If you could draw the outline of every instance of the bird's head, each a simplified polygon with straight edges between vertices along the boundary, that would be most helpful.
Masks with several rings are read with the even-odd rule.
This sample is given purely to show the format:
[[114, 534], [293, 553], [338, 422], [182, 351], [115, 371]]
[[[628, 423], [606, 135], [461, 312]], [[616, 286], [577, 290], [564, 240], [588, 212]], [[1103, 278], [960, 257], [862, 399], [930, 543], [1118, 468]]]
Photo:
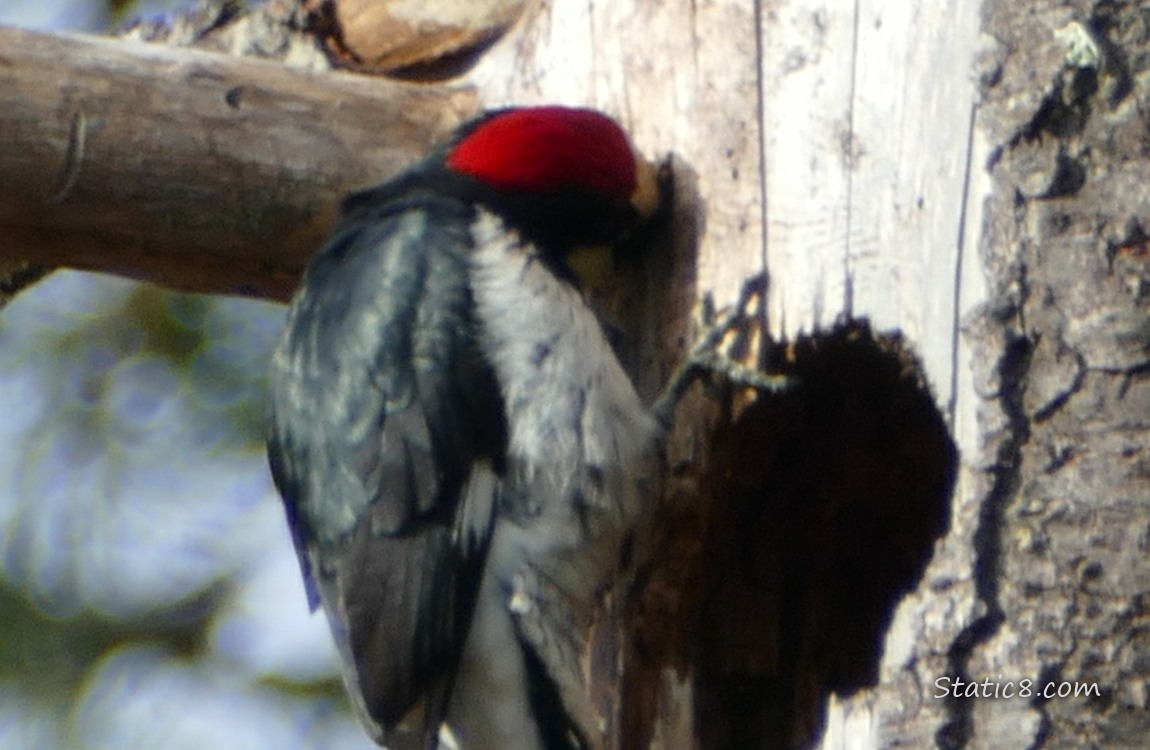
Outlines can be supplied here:
[[516, 230], [586, 286], [599, 286], [611, 272], [611, 248], [636, 226], [653, 215], [661, 202], [658, 169], [640, 155], [624, 130], [613, 119], [595, 110], [554, 106], [507, 109], [491, 112], [463, 126], [449, 144], [442, 160], [448, 172], [461, 177], [473, 192], [469, 197], [498, 214], [508, 227]]

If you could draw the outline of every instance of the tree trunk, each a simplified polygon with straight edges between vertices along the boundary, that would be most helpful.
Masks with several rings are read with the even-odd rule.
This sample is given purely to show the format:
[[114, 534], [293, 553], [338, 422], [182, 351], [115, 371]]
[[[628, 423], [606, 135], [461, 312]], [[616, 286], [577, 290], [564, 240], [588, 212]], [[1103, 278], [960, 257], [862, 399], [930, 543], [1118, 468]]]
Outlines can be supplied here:
[[[1150, 737], [1147, 695], [1150, 508], [1150, 272], [1145, 219], [1148, 16], [1137, 4], [1088, 4], [808, 2], [667, 4], [636, 1], [589, 5], [558, 2], [531, 17], [473, 73], [486, 104], [556, 99], [590, 103], [621, 115], [646, 150], [671, 149], [681, 159], [703, 216], [693, 271], [695, 298], [707, 292], [730, 304], [745, 279], [769, 271], [765, 311], [775, 341], [795, 343], [772, 360], [797, 378], [797, 394], [680, 420], [668, 508], [688, 531], [673, 533], [656, 582], [677, 583], [680, 596], [656, 595], [679, 619], [656, 688], [645, 685], [656, 747], [786, 747], [815, 742], [824, 748], [1135, 747]], [[911, 350], [957, 448], [955, 474], [947, 476], [951, 447], [938, 439], [930, 413], [901, 423], [891, 417], [917, 407], [904, 373], [892, 392], [872, 382], [867, 358], [836, 358], [835, 321], [869, 320], [877, 348], [903, 363]], [[913, 559], [888, 580], [901, 601], [869, 646], [880, 663], [859, 666], [836, 644], [868, 637], [872, 592], [857, 585], [850, 562], [867, 566], [862, 579], [883, 577], [890, 558], [905, 554], [931, 560], [911, 593], [899, 592]], [[949, 503], [949, 530], [930, 555], [933, 520], [921, 503]], [[814, 459], [779, 447], [788, 440], [813, 449]], [[835, 618], [838, 606], [861, 613], [856, 624]], [[842, 551], [861, 538], [873, 547], [853, 557]]]
[[[691, 309], [708, 294], [721, 306], [734, 304], [750, 278], [770, 279], [746, 310], [771, 337], [744, 326], [731, 351], [792, 376], [792, 389], [775, 395], [733, 386], [717, 399], [696, 388], [678, 409], [654, 561], [614, 625], [627, 631], [612, 740], [620, 748], [1138, 747], [1150, 736], [1150, 563], [1150, 240], [1145, 217], [1150, 16], [1136, 3], [894, 2], [816, 0], [583, 3], [532, 4], [461, 80], [385, 97], [381, 118], [406, 96], [445, 98], [412, 116], [435, 135], [466, 112], [472, 93], [482, 107], [550, 102], [596, 106], [620, 118], [645, 153], [672, 154], [676, 204], [670, 228], [632, 274], [642, 294], [629, 305], [635, 372], [645, 394], [655, 393], [692, 336]], [[44, 189], [26, 194], [0, 184], [0, 253], [153, 276], [147, 261], [72, 248], [130, 223], [75, 209], [74, 200], [109, 200], [124, 217], [139, 196], [100, 196], [91, 169], [74, 178], [67, 156], [86, 117], [88, 154], [107, 167], [128, 135], [102, 144], [85, 96], [110, 109], [118, 104], [99, 87], [112, 77], [133, 107], [186, 103], [206, 145], [225, 127], [198, 104], [199, 89], [163, 89], [148, 73], [98, 68], [81, 86], [16, 88], [15, 103], [42, 97], [41, 120], [14, 130], [26, 154], [43, 144]], [[230, 116], [226, 148], [247, 155], [252, 129], [340, 133], [363, 126], [351, 105], [299, 98], [309, 85], [330, 88], [346, 103], [386, 84], [244, 66], [195, 51], [132, 52], [168, 61], [174, 71], [206, 70], [204, 100]], [[302, 224], [299, 211], [227, 212], [283, 182], [277, 167], [203, 179], [171, 200], [259, 232], [240, 237], [254, 248]], [[289, 203], [316, 211], [377, 167], [382, 180], [395, 170], [384, 154], [366, 154], [362, 133], [324, 156], [292, 178]], [[180, 260], [157, 276], [175, 285], [276, 295], [284, 288], [201, 273], [196, 253], [244, 254], [208, 232], [178, 233], [190, 281], [180, 282]], [[258, 93], [245, 120], [226, 110], [235, 86]], [[181, 151], [172, 174], [217, 149]], [[276, 244], [259, 265], [238, 267], [259, 277], [281, 249]], [[0, 176], [8, 172], [17, 151], [0, 145]], [[139, 258], [154, 258], [166, 236], [159, 230]]]

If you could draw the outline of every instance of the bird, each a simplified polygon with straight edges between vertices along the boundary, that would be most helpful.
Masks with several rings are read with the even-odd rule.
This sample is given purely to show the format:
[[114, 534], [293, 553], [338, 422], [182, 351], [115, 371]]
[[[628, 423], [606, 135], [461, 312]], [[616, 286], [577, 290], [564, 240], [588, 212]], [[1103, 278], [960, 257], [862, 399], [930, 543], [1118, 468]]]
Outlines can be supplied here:
[[588, 691], [587, 634], [605, 590], [619, 583], [627, 544], [650, 517], [658, 471], [661, 424], [640, 397], [613, 348], [609, 329], [591, 300], [591, 285], [602, 282], [604, 249], [616, 246], [656, 213], [662, 199], [658, 172], [614, 119], [596, 110], [560, 106], [504, 108], [475, 117], [400, 176], [345, 198], [334, 230], [306, 268], [270, 367], [267, 450], [272, 477], [282, 498], [312, 609], [323, 607], [337, 646], [344, 681], [357, 716], [373, 740], [394, 750], [566, 750], [603, 747], [606, 717]]

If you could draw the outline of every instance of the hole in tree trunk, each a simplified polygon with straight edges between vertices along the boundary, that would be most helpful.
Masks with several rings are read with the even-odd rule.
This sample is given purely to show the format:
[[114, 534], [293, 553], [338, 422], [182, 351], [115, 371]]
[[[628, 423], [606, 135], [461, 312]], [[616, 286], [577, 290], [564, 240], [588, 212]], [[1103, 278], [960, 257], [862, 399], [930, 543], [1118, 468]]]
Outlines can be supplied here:
[[798, 386], [783, 395], [763, 396], [737, 411], [716, 434], [711, 472], [701, 482], [706, 519], [701, 541], [697, 634], [688, 657], [697, 673], [696, 712], [701, 749], [807, 748], [820, 737], [828, 693], [848, 695], [876, 681], [885, 634], [897, 602], [916, 585], [948, 523], [957, 453], [916, 361], [898, 335], [874, 335], [865, 323], [851, 322], [828, 333], [803, 338], [779, 352], [785, 373], [795, 378]]

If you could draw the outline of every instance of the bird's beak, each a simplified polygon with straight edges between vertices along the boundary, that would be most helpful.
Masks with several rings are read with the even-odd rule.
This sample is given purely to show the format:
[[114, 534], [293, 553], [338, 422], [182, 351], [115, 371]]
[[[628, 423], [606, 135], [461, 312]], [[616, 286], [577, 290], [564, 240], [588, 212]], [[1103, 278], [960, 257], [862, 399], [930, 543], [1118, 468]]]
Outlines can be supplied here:
[[631, 203], [641, 218], [646, 219], [652, 216], [658, 208], [661, 196], [660, 192], [657, 166], [645, 159], [636, 151], [635, 155], [636, 171], [636, 186], [631, 198]]

